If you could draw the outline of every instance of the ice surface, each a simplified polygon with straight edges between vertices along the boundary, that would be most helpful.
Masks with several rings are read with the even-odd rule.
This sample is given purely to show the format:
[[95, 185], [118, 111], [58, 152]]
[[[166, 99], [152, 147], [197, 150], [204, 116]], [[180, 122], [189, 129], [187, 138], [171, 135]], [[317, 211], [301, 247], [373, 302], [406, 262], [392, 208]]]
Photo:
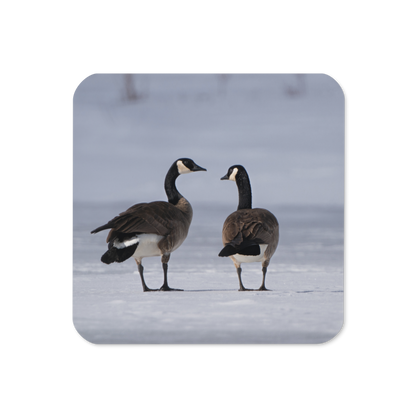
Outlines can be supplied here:
[[[237, 275], [232, 260], [217, 257], [221, 247], [221, 226], [229, 211], [224, 207], [194, 206], [195, 218], [186, 241], [171, 257], [168, 276], [170, 287], [184, 289], [184, 292], [143, 292], [134, 259], [120, 264], [105, 265], [98, 260], [106, 249], [106, 231], [92, 236], [89, 231], [121, 211], [122, 207], [115, 204], [105, 205], [88, 202], [74, 204], [74, 249], [74, 324], [83, 337], [94, 343], [238, 343], [318, 343], [328, 341], [340, 331], [343, 321], [343, 207], [293, 207], [277, 206], [269, 207], [279, 219], [281, 230], [280, 244], [269, 266], [266, 282], [269, 292], [239, 292]], [[160, 287], [164, 278], [159, 258], [145, 258], [144, 262], [146, 283], [152, 288]], [[243, 282], [247, 288], [258, 288], [261, 283], [261, 263], [243, 264]]]
[[[122, 75], [94, 75], [81, 82], [74, 96], [74, 268], [73, 314], [75, 326], [82, 336], [93, 343], [321, 343], [338, 334], [343, 321], [344, 96], [338, 84], [326, 75], [161, 75], [133, 75], [136, 100], [127, 100], [126, 78]], [[187, 240], [171, 257], [169, 264], [169, 285], [185, 291], [143, 293], [134, 259], [107, 266], [99, 261], [106, 248], [106, 231], [92, 236], [90, 231], [106, 222], [135, 203], [166, 200], [163, 184], [166, 173], [173, 161], [181, 157], [191, 157], [208, 171], [178, 177], [177, 186], [181, 193], [189, 199], [194, 209], [194, 218]], [[253, 206], [271, 210], [279, 220], [281, 228], [280, 243], [268, 269], [266, 284], [271, 292], [238, 292], [238, 276], [230, 259], [220, 258], [222, 221], [237, 207], [237, 191], [234, 183], [219, 180], [232, 164], [243, 164], [248, 171], [253, 189]], [[146, 283], [152, 288], [161, 287], [163, 276], [160, 258], [145, 258], [144, 263]], [[258, 288], [261, 283], [261, 263], [243, 264], [243, 283], [248, 288]]]

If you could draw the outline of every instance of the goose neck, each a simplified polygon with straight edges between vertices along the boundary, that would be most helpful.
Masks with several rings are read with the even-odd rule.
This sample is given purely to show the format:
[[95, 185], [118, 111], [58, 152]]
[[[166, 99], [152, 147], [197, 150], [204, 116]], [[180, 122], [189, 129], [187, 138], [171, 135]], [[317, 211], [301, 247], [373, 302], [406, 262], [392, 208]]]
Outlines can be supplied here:
[[181, 198], [183, 198], [183, 197], [179, 192], [176, 187], [176, 179], [178, 178], [179, 174], [177, 168], [176, 163], [174, 163], [169, 170], [165, 178], [165, 191], [168, 198], [168, 201], [174, 205], [176, 205]]
[[236, 182], [238, 190], [239, 198], [238, 210], [243, 209], [252, 209], [252, 198], [251, 187], [250, 182], [248, 176], [245, 172], [241, 172], [241, 174], [236, 178]]

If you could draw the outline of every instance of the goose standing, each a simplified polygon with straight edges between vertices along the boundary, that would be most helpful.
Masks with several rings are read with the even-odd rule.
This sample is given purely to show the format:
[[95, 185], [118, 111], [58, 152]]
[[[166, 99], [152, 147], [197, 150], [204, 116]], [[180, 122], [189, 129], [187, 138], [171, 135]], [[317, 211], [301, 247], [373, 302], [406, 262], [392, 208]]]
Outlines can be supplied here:
[[239, 197], [239, 202], [237, 210], [228, 216], [223, 225], [222, 238], [224, 247], [219, 254], [220, 257], [230, 257], [236, 267], [240, 286], [240, 291], [249, 290], [244, 287], [241, 277], [241, 263], [254, 262], [262, 262], [263, 280], [259, 290], [266, 290], [265, 283], [267, 268], [272, 257], [277, 247], [279, 238], [279, 225], [277, 220], [271, 212], [265, 209], [259, 208], [252, 208], [252, 199], [251, 188], [248, 174], [244, 167], [240, 165], [233, 165], [229, 169], [226, 175], [220, 179], [235, 181], [237, 185]]
[[[174, 162], [168, 171], [165, 180], [165, 189], [169, 202], [159, 201], [147, 203], [141, 203], [134, 205], [111, 220], [106, 224], [95, 229], [91, 233], [96, 233], [103, 230], [110, 229], [107, 239], [108, 250], [101, 258], [102, 262], [108, 264], [115, 262], [122, 262], [133, 256], [137, 264], [143, 287], [143, 291], [162, 291], [179, 290], [169, 288], [167, 278], [168, 262], [170, 258], [170, 254], [180, 246], [187, 236], [193, 213], [191, 205], [177, 190], [175, 182], [179, 175], [194, 172], [207, 170], [195, 164], [190, 158], [181, 158]], [[164, 274], [164, 282], [160, 289], [150, 289], [146, 284], [144, 278], [144, 268], [142, 264], [143, 257], [161, 256]]]

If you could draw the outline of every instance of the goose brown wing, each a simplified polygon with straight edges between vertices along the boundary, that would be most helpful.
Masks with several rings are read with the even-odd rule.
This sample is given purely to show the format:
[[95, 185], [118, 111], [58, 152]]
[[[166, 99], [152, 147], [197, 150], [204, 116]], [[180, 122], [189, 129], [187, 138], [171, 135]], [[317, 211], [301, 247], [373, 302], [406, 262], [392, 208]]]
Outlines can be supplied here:
[[244, 242], [250, 241], [256, 244], [269, 244], [273, 239], [278, 229], [278, 223], [273, 214], [264, 209], [245, 209], [236, 211], [229, 216], [226, 220], [223, 227], [223, 245], [230, 244], [234, 246], [239, 246]]
[[142, 203], [134, 205], [111, 220], [107, 224], [92, 231], [94, 233], [106, 229], [111, 229], [107, 238], [107, 243], [117, 234], [151, 233], [163, 236], [168, 235], [175, 227], [177, 223], [181, 221], [182, 212], [173, 205], [164, 201], [157, 201], [150, 203]]

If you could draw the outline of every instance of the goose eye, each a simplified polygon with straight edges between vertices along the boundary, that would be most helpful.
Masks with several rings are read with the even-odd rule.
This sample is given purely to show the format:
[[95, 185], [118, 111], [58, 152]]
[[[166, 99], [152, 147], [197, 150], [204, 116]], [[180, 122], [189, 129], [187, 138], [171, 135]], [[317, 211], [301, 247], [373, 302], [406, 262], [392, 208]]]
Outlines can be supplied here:
[[186, 167], [192, 170], [193, 166], [193, 164], [190, 160], [186, 160], [183, 162]]

